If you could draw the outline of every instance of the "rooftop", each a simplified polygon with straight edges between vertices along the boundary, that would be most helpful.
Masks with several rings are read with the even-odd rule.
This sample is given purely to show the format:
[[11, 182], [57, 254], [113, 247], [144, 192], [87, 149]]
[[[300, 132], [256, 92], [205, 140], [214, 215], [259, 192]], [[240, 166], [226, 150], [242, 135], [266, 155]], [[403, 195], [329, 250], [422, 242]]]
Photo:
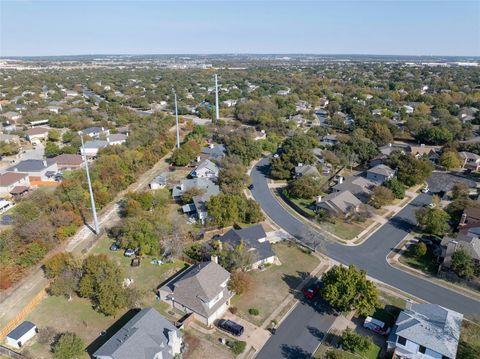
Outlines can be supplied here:
[[51, 166], [55, 165], [55, 161], [51, 160], [40, 160], [28, 159], [30, 160], [25, 160], [18, 163], [6, 169], [7, 172], [38, 172], [42, 171]]

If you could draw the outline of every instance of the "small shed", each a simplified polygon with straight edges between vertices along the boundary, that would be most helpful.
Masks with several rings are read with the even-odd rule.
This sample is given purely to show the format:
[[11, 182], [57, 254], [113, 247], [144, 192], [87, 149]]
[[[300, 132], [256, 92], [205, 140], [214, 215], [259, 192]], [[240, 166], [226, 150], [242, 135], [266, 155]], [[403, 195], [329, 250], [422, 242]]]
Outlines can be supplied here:
[[25, 321], [18, 326], [9, 333], [6, 338], [7, 344], [12, 347], [19, 349], [30, 339], [36, 335], [38, 331], [36, 326], [33, 322]]

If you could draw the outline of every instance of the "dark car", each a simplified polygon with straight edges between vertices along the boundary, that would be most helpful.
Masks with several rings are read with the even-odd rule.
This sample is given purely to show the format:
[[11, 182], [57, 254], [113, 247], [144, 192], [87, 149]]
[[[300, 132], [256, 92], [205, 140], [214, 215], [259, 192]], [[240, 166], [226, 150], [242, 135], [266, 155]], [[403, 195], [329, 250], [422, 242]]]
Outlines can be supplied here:
[[113, 243], [110, 247], [110, 250], [113, 251], [117, 251], [121, 248], [120, 247], [117, 243]]
[[226, 320], [220, 319], [217, 323], [218, 328], [219, 328], [235, 336], [240, 336], [242, 335], [244, 331], [244, 327], [230, 320]]
[[249, 190], [253, 190], [254, 189], [254, 185], [252, 184], [251, 183], [248, 187]]

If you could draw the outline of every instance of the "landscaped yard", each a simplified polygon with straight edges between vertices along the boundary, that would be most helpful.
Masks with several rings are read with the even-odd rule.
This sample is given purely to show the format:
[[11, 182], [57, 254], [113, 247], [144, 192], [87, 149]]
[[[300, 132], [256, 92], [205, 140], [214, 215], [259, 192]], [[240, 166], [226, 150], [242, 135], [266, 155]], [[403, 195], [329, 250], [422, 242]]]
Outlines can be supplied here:
[[184, 339], [186, 350], [183, 356], [186, 359], [209, 359], [213, 358], [218, 359], [233, 359], [234, 355], [229, 348], [219, 342], [219, 338], [223, 335], [216, 331], [212, 334], [205, 334], [195, 330], [186, 329]]
[[[256, 270], [251, 272], [253, 278], [254, 284], [252, 291], [239, 296], [235, 296], [232, 300], [232, 305], [238, 309], [237, 314], [257, 325], [261, 324], [294, 288], [298, 286], [302, 281], [319, 263], [318, 258], [304, 252], [296, 246], [288, 242], [282, 242], [272, 246], [274, 251], [279, 258], [282, 264], [281, 266], [273, 265], [268, 267], [263, 271]], [[253, 316], [248, 313], [249, 308], [255, 308], [259, 310], [259, 315]]]
[[[69, 331], [77, 334], [84, 340], [87, 346], [100, 337], [101, 333], [119, 320], [124, 315], [128, 310], [122, 311], [114, 317], [108, 317], [93, 309], [90, 300], [75, 297], [70, 301], [62, 297], [48, 296], [37, 305], [26, 319], [35, 323], [40, 331], [46, 327], [52, 327], [58, 333]], [[110, 259], [117, 261], [125, 271], [127, 277], [133, 279], [132, 285], [142, 290], [144, 294], [141, 300], [140, 307], [153, 307], [166, 317], [173, 318], [169, 313], [169, 305], [155, 299], [155, 290], [160, 284], [183, 268], [185, 264], [180, 261], [159, 266], [150, 264], [151, 258], [145, 257], [140, 266], [135, 268], [130, 266], [130, 258], [124, 257], [122, 251], [113, 252], [109, 250], [111, 242], [108, 238], [104, 236], [92, 250], [92, 254], [106, 253]], [[26, 349], [35, 354], [35, 358], [51, 358], [49, 344], [40, 344], [33, 339], [31, 345], [27, 345]], [[116, 330], [124, 324], [123, 320], [115, 326]]]
[[399, 261], [404, 264], [416, 269], [420, 270], [429, 274], [436, 274], [439, 266], [435, 262], [435, 257], [430, 246], [428, 246], [427, 253], [421, 257], [417, 257], [413, 255], [410, 251], [406, 251], [399, 257]]
[[345, 240], [351, 240], [357, 236], [371, 224], [372, 224], [372, 220], [367, 220], [363, 222], [354, 222], [348, 223], [341, 220], [336, 220], [334, 224], [327, 222], [320, 222], [320, 226], [326, 231], [331, 233]]

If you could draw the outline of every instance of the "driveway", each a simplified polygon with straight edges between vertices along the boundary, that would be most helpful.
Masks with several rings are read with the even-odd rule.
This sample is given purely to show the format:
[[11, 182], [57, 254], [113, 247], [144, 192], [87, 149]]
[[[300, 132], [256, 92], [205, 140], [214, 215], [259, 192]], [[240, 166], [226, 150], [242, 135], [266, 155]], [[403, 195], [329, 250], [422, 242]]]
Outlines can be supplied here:
[[263, 347], [268, 340], [270, 336], [270, 332], [262, 328], [258, 327], [251, 323], [227, 311], [223, 318], [231, 320], [243, 326], [244, 328], [244, 333], [240, 337], [236, 337], [236, 339], [245, 341], [258, 351]]

